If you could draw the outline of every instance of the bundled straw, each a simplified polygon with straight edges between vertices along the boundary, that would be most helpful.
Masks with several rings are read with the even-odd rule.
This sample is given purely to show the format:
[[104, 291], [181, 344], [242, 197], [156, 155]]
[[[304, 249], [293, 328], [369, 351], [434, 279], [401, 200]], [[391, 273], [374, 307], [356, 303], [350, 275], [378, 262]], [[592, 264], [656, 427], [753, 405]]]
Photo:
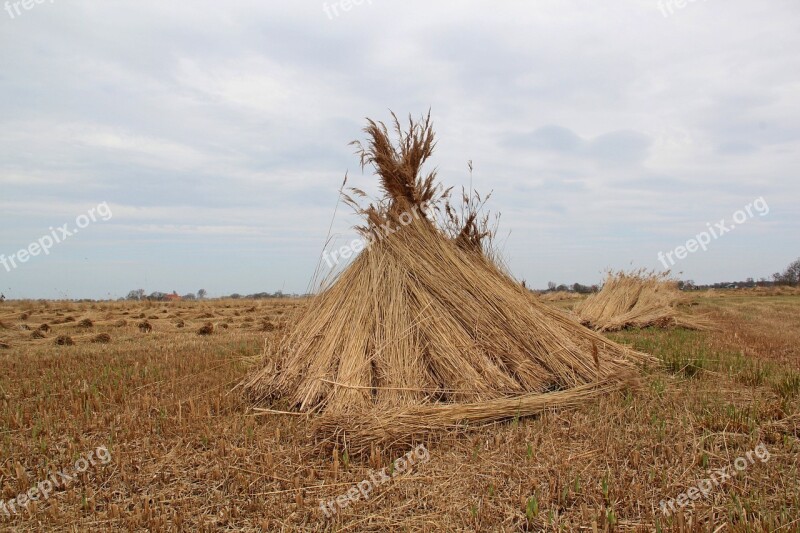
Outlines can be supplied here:
[[545, 394], [535, 393], [468, 404], [440, 404], [381, 410], [372, 409], [357, 413], [327, 414], [316, 419], [313, 425], [316, 434], [327, 436], [329, 444], [333, 446], [340, 442], [346, 443], [351, 455], [364, 455], [374, 449], [406, 449], [434, 433], [462, 430], [466, 424], [474, 425], [491, 423], [534, 415], [553, 408], [563, 409], [580, 406], [601, 394], [607, 394], [638, 385], [637, 381], [618, 381], [612, 380], [606, 383], [584, 385], [569, 390], [553, 392]]
[[[534, 299], [483, 250], [482, 242], [489, 234], [469, 209], [461, 232], [443, 230], [425, 212], [425, 206], [439, 208], [443, 197], [434, 183], [435, 172], [420, 179], [421, 167], [433, 151], [434, 139], [429, 117], [420, 123], [411, 122], [406, 133], [394, 119], [399, 142], [393, 145], [385, 125], [370, 121], [366, 131], [371, 139], [367, 148], [361, 147], [362, 163], [374, 165], [386, 197], [359, 212], [368, 220], [361, 232], [374, 237], [381, 227], [401, 228], [372, 242], [329, 287], [311, 300], [308, 307], [283, 337], [275, 352], [268, 353], [264, 364], [241, 385], [255, 401], [273, 403], [302, 412], [324, 414], [314, 427], [324, 436], [336, 436], [351, 425], [348, 443], [396, 440], [432, 427], [448, 427], [461, 421], [485, 421], [506, 418], [511, 411], [523, 416], [602, 394], [636, 378], [634, 362], [650, 361], [650, 357], [617, 345]], [[387, 415], [394, 419], [391, 432], [384, 429]]]
[[669, 273], [659, 274], [640, 270], [629, 273], [620, 271], [616, 273], [610, 272], [600, 292], [590, 296], [574, 308], [574, 312], [582, 323], [599, 331], [616, 331], [627, 328], [660, 327], [682, 327], [690, 329], [708, 329], [712, 325], [704, 318], [683, 314], [676, 307], [686, 300], [677, 287], [677, 282], [668, 278]]

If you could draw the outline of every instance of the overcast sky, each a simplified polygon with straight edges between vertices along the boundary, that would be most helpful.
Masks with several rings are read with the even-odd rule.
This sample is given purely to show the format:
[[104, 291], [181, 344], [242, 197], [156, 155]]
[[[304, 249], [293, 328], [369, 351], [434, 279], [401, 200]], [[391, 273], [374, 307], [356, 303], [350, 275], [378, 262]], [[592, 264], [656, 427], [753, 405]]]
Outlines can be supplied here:
[[[762, 197], [770, 212], [751, 210], [753, 216], [673, 266], [682, 278], [706, 282], [769, 276], [800, 256], [800, 4], [795, 0], [706, 0], [660, 9], [657, 0], [457, 2], [366, 0], [361, 3], [302, 1], [136, 1], [28, 0], [0, 12], [0, 250], [7, 259], [64, 224], [75, 230], [76, 218], [105, 202], [114, 216], [94, 222], [44, 253], [0, 270], [0, 290], [10, 297], [120, 297], [132, 289], [186, 293], [206, 288], [211, 296], [266, 291], [305, 292], [325, 242], [343, 176], [350, 171], [350, 184], [375, 193], [376, 177], [362, 172], [349, 141], [361, 138], [366, 116], [387, 121], [390, 111], [418, 116], [431, 109], [440, 142], [433, 159], [445, 186], [469, 186], [468, 159], [474, 163], [473, 186], [483, 192], [495, 191], [489, 209], [502, 213], [498, 243], [514, 275], [537, 288], [548, 283], [598, 283], [605, 268], [663, 268], [657, 253], [670, 251], [716, 223]], [[333, 228], [339, 245], [352, 239], [357, 218], [340, 205]]]

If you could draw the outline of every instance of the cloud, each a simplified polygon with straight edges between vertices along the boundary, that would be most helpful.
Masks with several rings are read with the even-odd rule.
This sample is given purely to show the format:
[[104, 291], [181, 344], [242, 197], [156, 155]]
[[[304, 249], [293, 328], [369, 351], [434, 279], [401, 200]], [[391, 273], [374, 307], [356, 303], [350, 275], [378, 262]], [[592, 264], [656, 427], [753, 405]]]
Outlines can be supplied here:
[[568, 128], [554, 125], [548, 125], [537, 129], [528, 134], [509, 137], [506, 142], [507, 146], [523, 150], [527, 149], [548, 152], [553, 152], [567, 156], [588, 158], [600, 163], [616, 165], [630, 165], [642, 163], [647, 155], [647, 151], [652, 143], [651, 139], [647, 136], [638, 132], [627, 130], [614, 131], [591, 138], [585, 138], [581, 137]]
[[[658, 266], [656, 253], [690, 237], [698, 222], [731, 212], [760, 195], [770, 200], [769, 222], [731, 236], [728, 244], [692, 259], [685, 274], [698, 281], [766, 275], [784, 267], [796, 252], [786, 245], [800, 221], [800, 105], [798, 11], [790, 0], [765, 5], [742, 1], [694, 3], [665, 19], [654, 2], [641, 0], [487, 4], [482, 0], [448, 4], [375, 2], [362, 4], [330, 20], [320, 3], [266, 3], [250, 0], [229, 4], [200, 0], [190, 3], [121, 0], [110, 4], [77, 0], [43, 4], [14, 19], [0, 13], [0, 253], [9, 253], [57, 222], [63, 223], [103, 200], [114, 206], [115, 220], [79, 236], [36, 266], [3, 278], [5, 293], [29, 297], [124, 295], [139, 279], [150, 290], [196, 290], [201, 283], [223, 291], [304, 290], [327, 235], [343, 174], [349, 171], [350, 184], [376, 195], [379, 186], [369, 170], [362, 174], [349, 142], [361, 137], [365, 116], [388, 121], [390, 108], [403, 117], [432, 111], [439, 140], [433, 161], [445, 185], [495, 191], [488, 209], [500, 213], [504, 248], [511, 270], [537, 287], [550, 281], [595, 283], [606, 266]], [[347, 239], [357, 218], [340, 205], [332, 232]], [[64, 288], [52, 287], [51, 279], [63, 279]]]
[[578, 154], [585, 148], [586, 142], [572, 131], [566, 128], [553, 125], [549, 125], [540, 128], [526, 135], [517, 136], [509, 139], [506, 143], [510, 146], [522, 149], [530, 149], [556, 152], [570, 154]]
[[742, 141], [728, 141], [730, 142], [725, 142], [717, 146], [716, 151], [718, 154], [725, 155], [742, 155], [751, 154], [757, 151], [757, 147], [750, 143]]

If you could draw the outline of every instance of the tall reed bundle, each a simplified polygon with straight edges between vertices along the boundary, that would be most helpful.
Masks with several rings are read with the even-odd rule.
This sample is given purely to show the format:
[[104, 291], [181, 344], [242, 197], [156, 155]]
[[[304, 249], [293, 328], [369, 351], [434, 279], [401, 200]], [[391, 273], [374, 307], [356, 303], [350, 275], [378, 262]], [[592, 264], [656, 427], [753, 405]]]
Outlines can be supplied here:
[[[542, 408], [568, 405], [622, 386], [636, 379], [635, 362], [650, 361], [650, 357], [615, 344], [534, 298], [482, 249], [489, 232], [468, 212], [460, 232], [440, 228], [424, 210], [424, 205], [441, 205], [443, 196], [434, 183], [435, 172], [422, 179], [419, 172], [435, 146], [430, 117], [403, 130], [394, 118], [399, 140], [395, 146], [383, 124], [368, 122], [369, 146], [361, 147], [362, 163], [374, 165], [386, 197], [360, 211], [368, 222], [360, 231], [373, 238], [380, 227], [402, 228], [381, 239], [376, 238], [326, 289], [316, 296], [257, 371], [241, 385], [257, 403], [269, 402], [302, 412], [324, 414], [315, 427], [320, 433], [341, 435], [352, 446], [360, 438], [369, 443], [409, 435], [470, 420], [484, 421], [539, 412]], [[397, 429], [386, 433], [373, 423], [391, 412], [398, 422]], [[415, 212], [409, 223], [405, 213]], [[363, 418], [368, 411], [378, 416]], [[349, 426], [355, 434], [346, 437]]]
[[669, 273], [659, 274], [638, 270], [629, 273], [623, 272], [610, 272], [600, 292], [590, 296], [574, 308], [574, 312], [582, 323], [598, 331], [616, 331], [628, 328], [659, 327], [682, 327], [690, 329], [707, 329], [711, 327], [711, 323], [703, 317], [688, 315], [680, 312], [677, 306], [687, 300], [678, 288], [676, 281], [669, 279]]

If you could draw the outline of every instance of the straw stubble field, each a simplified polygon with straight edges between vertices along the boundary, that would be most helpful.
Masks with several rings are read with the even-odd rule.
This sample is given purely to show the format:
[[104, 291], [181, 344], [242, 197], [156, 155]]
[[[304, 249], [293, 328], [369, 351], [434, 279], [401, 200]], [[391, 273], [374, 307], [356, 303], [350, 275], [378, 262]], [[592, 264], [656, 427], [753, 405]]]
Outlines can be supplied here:
[[[360, 461], [343, 451], [325, 452], [311, 438], [305, 416], [255, 414], [243, 395], [231, 389], [256, 367], [266, 344], [275, 344], [295, 312], [303, 310], [302, 300], [258, 301], [238, 300], [170, 303], [10, 303], [0, 306], [0, 418], [3, 450], [0, 471], [2, 498], [7, 502], [99, 446], [107, 446], [113, 459], [109, 465], [93, 467], [70, 488], [55, 491], [46, 502], [32, 503], [17, 516], [0, 516], [0, 528], [24, 531], [59, 530], [246, 531], [476, 531], [675, 530], [699, 521], [704, 531], [800, 530], [800, 485], [797, 480], [800, 427], [800, 297], [796, 295], [758, 296], [742, 293], [695, 295], [691, 312], [709, 314], [720, 327], [712, 331], [644, 329], [610, 334], [610, 338], [663, 359], [665, 368], [646, 370], [640, 390], [612, 394], [574, 408], [433, 438], [426, 443], [431, 460], [375, 490], [368, 501], [360, 500], [326, 520], [318, 502], [335, 498], [395, 459], [379, 451]], [[726, 467], [761, 443], [768, 446], [770, 461], [759, 463], [698, 501], [685, 516], [664, 518], [658, 502], [677, 497], [714, 469]]]

